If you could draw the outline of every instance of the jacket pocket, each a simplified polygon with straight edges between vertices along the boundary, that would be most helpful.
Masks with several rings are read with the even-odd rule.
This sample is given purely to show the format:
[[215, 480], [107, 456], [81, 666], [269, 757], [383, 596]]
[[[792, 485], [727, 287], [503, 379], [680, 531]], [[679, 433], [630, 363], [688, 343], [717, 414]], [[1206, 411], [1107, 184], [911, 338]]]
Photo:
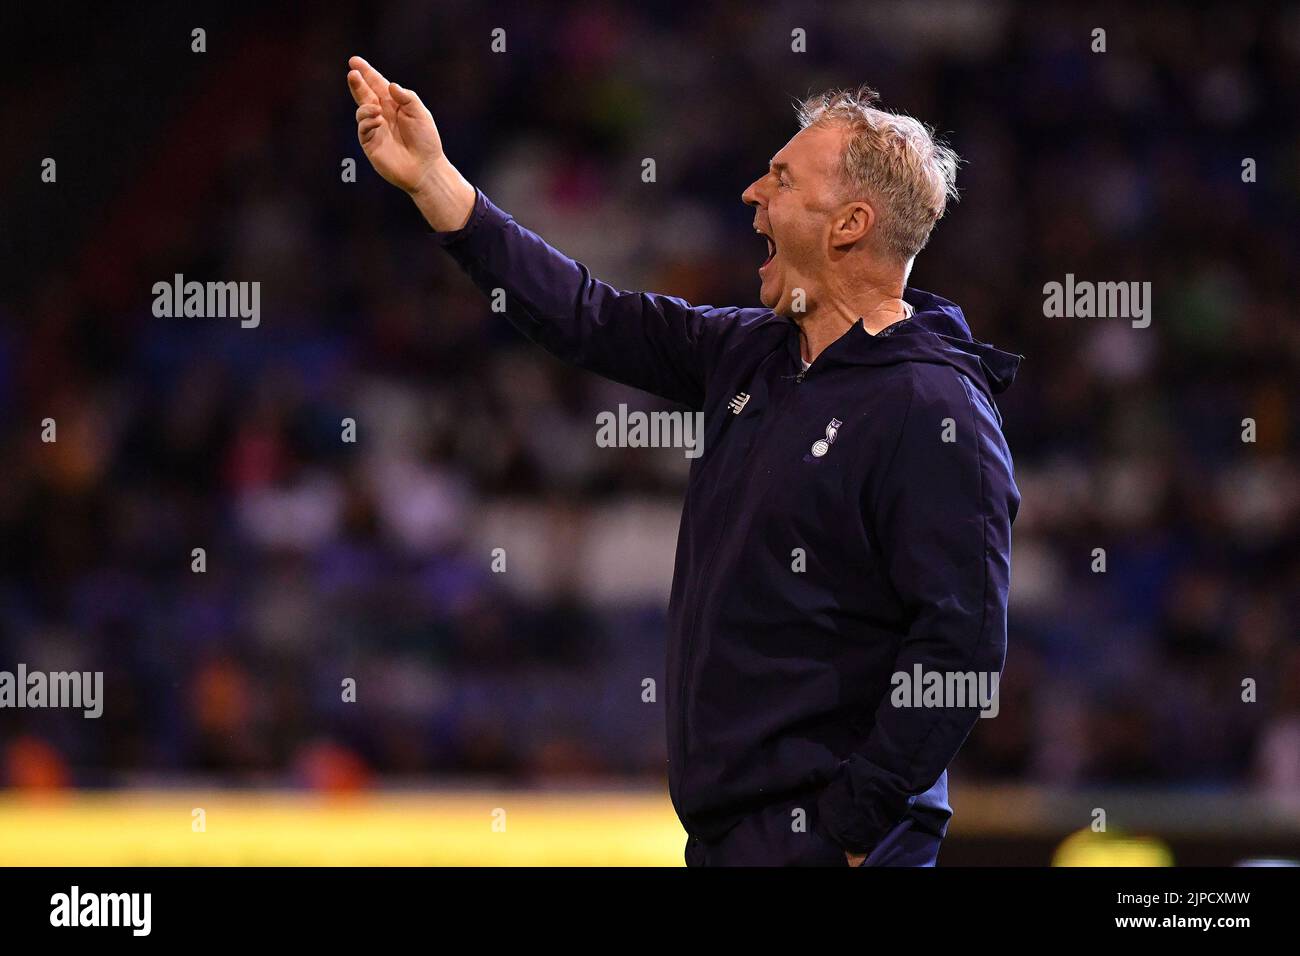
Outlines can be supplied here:
[[726, 866], [848, 867], [848, 861], [843, 850], [819, 827], [815, 792], [780, 801], [746, 816], [709, 851], [709, 861]]
[[842, 867], [846, 868], [850, 866], [845, 850], [822, 830], [819, 819], [815, 824], [810, 827], [810, 831], [824, 847], [827, 852], [826, 861], [814, 865]]

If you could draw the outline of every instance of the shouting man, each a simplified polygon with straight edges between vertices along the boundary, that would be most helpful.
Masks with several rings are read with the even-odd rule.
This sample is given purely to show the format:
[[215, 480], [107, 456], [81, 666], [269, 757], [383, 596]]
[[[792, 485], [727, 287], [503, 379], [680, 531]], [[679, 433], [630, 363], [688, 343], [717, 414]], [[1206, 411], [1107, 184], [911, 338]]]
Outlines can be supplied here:
[[958, 306], [905, 284], [912, 265], [954, 192], [957, 157], [914, 119], [881, 110], [869, 89], [827, 92], [801, 104], [798, 131], [743, 194], [769, 252], [759, 271], [761, 308], [693, 306], [675, 297], [615, 289], [516, 222], [467, 181], [447, 159], [434, 119], [418, 97], [354, 56], [348, 73], [361, 145], [379, 175], [410, 195], [446, 250], [482, 290], [505, 289], [508, 318], [524, 335], [565, 361], [704, 413], [703, 455], [693, 462], [681, 521], [668, 617], [666, 692], [670, 794], [687, 834], [687, 865], [933, 865], [950, 816], [946, 769], [990, 700], [968, 689], [995, 687], [1005, 658], [1011, 524], [1020, 500], [993, 396], [1011, 384], [1020, 358], [974, 340]]

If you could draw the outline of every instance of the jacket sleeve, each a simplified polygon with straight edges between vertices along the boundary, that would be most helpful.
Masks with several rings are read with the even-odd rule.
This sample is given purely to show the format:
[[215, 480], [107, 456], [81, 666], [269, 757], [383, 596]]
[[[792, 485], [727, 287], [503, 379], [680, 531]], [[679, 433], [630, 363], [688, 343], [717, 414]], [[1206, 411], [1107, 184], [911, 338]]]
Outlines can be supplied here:
[[[951, 367], [929, 366], [916, 376], [892, 461], [876, 487], [864, 490], [867, 526], [873, 528], [888, 577], [903, 607], [907, 626], [892, 672], [913, 678], [918, 664], [922, 672], [1000, 675], [1005, 657], [1011, 523], [1019, 503], [1009, 456], [992, 403]], [[937, 782], [979, 718], [980, 705], [930, 707], [896, 706], [894, 684], [876, 710], [873, 726], [860, 746], [844, 760], [818, 800], [826, 832], [849, 851], [869, 852], [905, 815], [917, 798]]]
[[766, 310], [693, 306], [678, 298], [651, 293], [621, 291], [595, 278], [585, 266], [547, 244], [540, 236], [525, 228], [476, 189], [476, 202], [466, 226], [457, 231], [432, 233], [476, 285], [490, 296], [504, 294], [505, 315], [523, 334], [563, 361], [696, 409], [703, 406], [705, 383], [722, 341], [739, 322], [769, 314]]

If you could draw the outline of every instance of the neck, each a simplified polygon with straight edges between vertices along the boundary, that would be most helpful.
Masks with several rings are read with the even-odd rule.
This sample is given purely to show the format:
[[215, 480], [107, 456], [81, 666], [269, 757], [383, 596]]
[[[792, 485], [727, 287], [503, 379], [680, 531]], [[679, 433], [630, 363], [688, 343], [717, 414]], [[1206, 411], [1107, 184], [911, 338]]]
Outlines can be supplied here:
[[827, 347], [855, 325], [860, 323], [872, 335], [906, 317], [906, 307], [902, 298], [904, 281], [900, 276], [890, 280], [860, 282], [850, 291], [836, 292], [820, 297], [804, 315], [796, 319], [800, 330], [801, 352], [804, 360], [810, 363]]

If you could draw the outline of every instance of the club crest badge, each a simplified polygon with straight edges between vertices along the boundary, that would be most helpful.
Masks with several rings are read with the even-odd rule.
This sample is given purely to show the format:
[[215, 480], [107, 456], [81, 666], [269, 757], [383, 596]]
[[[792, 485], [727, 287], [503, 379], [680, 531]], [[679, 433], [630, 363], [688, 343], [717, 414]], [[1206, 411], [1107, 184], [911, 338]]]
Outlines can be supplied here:
[[825, 437], [814, 442], [811, 447], [811, 456], [819, 458], [825, 456], [834, 442], [838, 434], [838, 430], [843, 424], [840, 420], [832, 418], [828, 424], [825, 431]]

